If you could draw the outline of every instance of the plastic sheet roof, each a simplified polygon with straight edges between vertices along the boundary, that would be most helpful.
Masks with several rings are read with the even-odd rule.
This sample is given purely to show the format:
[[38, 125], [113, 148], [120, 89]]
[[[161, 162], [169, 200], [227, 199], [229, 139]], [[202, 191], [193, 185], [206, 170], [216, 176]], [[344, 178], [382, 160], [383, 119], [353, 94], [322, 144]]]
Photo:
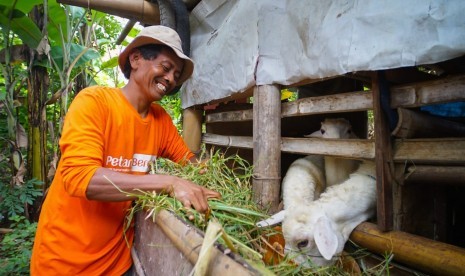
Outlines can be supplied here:
[[183, 108], [227, 98], [236, 93], [241, 93], [256, 85], [277, 84], [288, 85], [307, 79], [318, 79], [358, 71], [377, 70], [435, 63], [457, 57], [465, 54], [465, 0], [348, 0], [325, 1], [294, 0], [202, 0], [193, 10], [190, 17], [191, 29], [191, 55], [195, 63], [194, 75], [183, 85], [182, 100]]

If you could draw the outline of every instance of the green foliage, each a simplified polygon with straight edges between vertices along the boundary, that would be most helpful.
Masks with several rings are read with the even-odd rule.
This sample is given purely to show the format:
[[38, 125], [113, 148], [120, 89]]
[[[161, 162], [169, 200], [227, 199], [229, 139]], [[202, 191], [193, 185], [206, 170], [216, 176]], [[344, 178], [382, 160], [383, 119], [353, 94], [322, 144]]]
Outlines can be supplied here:
[[5, 184], [4, 182], [0, 183], [0, 195], [2, 195], [2, 200], [0, 203], [0, 208], [1, 212], [5, 212], [4, 214], [0, 214], [0, 219], [6, 214], [8, 218], [20, 215], [24, 215], [27, 210], [25, 210], [25, 205], [32, 205], [36, 198], [42, 195], [42, 190], [35, 188], [42, 182], [35, 179], [31, 179], [26, 182], [23, 186]]
[[160, 105], [164, 107], [164, 109], [168, 112], [172, 119], [174, 124], [180, 133], [182, 129], [182, 111], [181, 104], [180, 93], [176, 93], [175, 95], [163, 97], [161, 101], [160, 100]]
[[12, 222], [11, 227], [13, 231], [6, 234], [0, 244], [0, 275], [29, 275], [29, 266], [31, 255], [33, 242], [37, 226], [37, 223], [30, 223], [24, 216], [14, 216], [9, 218]]
[[21, 39], [25, 43], [32, 48], [36, 48], [39, 44], [42, 37], [42, 35], [39, 29], [35, 23], [21, 10], [15, 9], [14, 10], [10, 3], [15, 1], [8, 1], [10, 5], [8, 5], [2, 0], [0, 3], [0, 25], [3, 30], [11, 30], [17, 34]]
[[75, 66], [80, 67], [92, 60], [100, 58], [99, 53], [93, 49], [88, 48], [84, 46], [76, 44], [69, 44], [69, 52], [65, 53], [69, 56], [65, 56], [63, 52], [63, 47], [59, 46], [53, 46], [50, 52], [56, 64], [59, 71], [64, 70], [64, 64], [65, 60], [69, 62], [76, 61]]

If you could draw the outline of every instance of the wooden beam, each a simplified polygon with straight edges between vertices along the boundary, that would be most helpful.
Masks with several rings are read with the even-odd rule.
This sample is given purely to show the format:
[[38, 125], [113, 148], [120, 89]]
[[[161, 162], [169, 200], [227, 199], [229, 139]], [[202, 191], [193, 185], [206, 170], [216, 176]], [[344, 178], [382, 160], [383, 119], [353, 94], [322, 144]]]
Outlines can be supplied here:
[[[423, 82], [407, 85], [391, 87], [391, 108], [406, 107], [416, 107], [424, 105], [465, 100], [465, 75], [461, 75], [445, 78], [440, 80]], [[306, 98], [287, 103], [282, 104], [282, 112], [281, 117], [287, 117], [328, 113], [367, 110], [373, 108], [371, 91], [360, 91], [327, 96]], [[214, 113], [206, 115], [206, 123], [223, 122], [248, 121], [253, 119], [252, 109], [247, 110]]]
[[374, 144], [372, 140], [360, 139], [329, 139], [307, 138], [282, 138], [281, 148], [283, 152], [302, 154], [311, 154], [326, 155], [338, 157], [343, 157], [357, 159], [374, 159], [375, 155], [374, 148]]
[[206, 116], [206, 123], [225, 122], [233, 122], [248, 121], [252, 121], [253, 119], [253, 109], [249, 109], [247, 110], [231, 111], [214, 113], [208, 114]]
[[227, 147], [239, 148], [252, 149], [253, 147], [253, 138], [249, 136], [230, 136], [220, 135], [208, 133], [204, 133], [202, 137], [202, 142], [208, 144]]
[[392, 183], [392, 178], [390, 172], [390, 165], [393, 165], [392, 160], [392, 156], [389, 126], [388, 125], [387, 119], [382, 108], [381, 98], [384, 88], [380, 86], [383, 85], [380, 81], [382, 77], [382, 72], [374, 72], [372, 79], [373, 106], [374, 120], [375, 144], [375, 153], [377, 193], [377, 219], [378, 227], [383, 231], [388, 231], [392, 229], [393, 223], [393, 216]]
[[413, 164], [423, 163], [421, 164], [430, 163], [464, 164], [465, 160], [465, 138], [444, 138], [440, 139], [419, 139], [399, 140], [395, 140], [393, 148], [394, 152], [394, 161], [399, 162], [407, 161]]
[[372, 97], [369, 91], [360, 91], [356, 92], [352, 92], [330, 95], [332, 96], [324, 96], [304, 98], [291, 102], [282, 104], [282, 117], [289, 117], [313, 114], [334, 113], [345, 111], [359, 111], [371, 109], [372, 105]]
[[391, 108], [404, 107], [417, 107], [430, 104], [443, 103], [448, 102], [465, 100], [465, 75], [454, 76], [448, 77], [433, 81], [422, 82], [394, 87], [391, 96]]
[[413, 165], [408, 167], [403, 184], [415, 183], [426, 184], [430, 183], [442, 185], [446, 184], [449, 185], [459, 185], [465, 187], [465, 167], [461, 166], [435, 166]]
[[268, 213], [274, 213], [278, 210], [280, 191], [281, 177], [280, 173], [281, 169], [281, 150], [280, 146], [281, 142], [281, 111], [280, 90], [278, 86], [268, 85], [257, 86], [254, 91], [253, 116], [253, 164], [254, 168], [253, 185], [254, 200], [259, 205], [268, 209]]
[[[397, 163], [403, 163], [407, 162], [420, 164], [422, 163], [461, 164], [465, 163], [465, 138], [444, 138], [442, 139], [427, 139], [395, 140], [393, 148], [393, 160]], [[371, 140], [358, 139], [340, 140], [335, 141], [327, 139], [309, 138], [289, 138], [283, 137], [281, 140], [281, 151], [285, 152], [305, 155], [312, 154], [328, 155], [360, 159], [374, 159], [375, 155], [375, 143]], [[252, 149], [253, 145], [252, 137], [242, 136], [226, 136], [207, 133], [203, 135], [202, 142], [213, 145], [237, 148]]]
[[362, 223], [356, 227], [350, 236], [351, 240], [358, 245], [369, 250], [369, 251], [384, 255], [389, 253], [393, 254], [394, 260], [411, 267], [433, 275], [463, 275], [463, 270], [465, 266], [465, 249], [455, 246], [439, 242], [418, 236], [399, 231], [382, 232], [377, 229], [376, 225], [369, 223]]

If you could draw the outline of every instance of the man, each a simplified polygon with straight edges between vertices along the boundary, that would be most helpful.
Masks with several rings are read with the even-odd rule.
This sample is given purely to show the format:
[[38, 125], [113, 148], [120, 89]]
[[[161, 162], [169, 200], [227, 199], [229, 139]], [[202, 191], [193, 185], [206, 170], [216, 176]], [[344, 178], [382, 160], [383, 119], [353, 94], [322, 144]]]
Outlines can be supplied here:
[[129, 82], [122, 89], [96, 86], [84, 89], [75, 98], [66, 117], [60, 144], [62, 154], [57, 172], [42, 208], [35, 240], [31, 262], [31, 275], [123, 275], [131, 266], [132, 262], [126, 238], [131, 246], [134, 234], [132, 228], [123, 234], [126, 213], [134, 198], [120, 192], [115, 186], [126, 192], [135, 193], [139, 190], [167, 193], [181, 201], [186, 208], [193, 208], [202, 213], [208, 209], [207, 199], [220, 197], [219, 193], [209, 190], [194, 183], [174, 176], [147, 174], [150, 162], [159, 157], [165, 157], [178, 162], [185, 160], [195, 161], [194, 155], [190, 152], [164, 109], [154, 102], [160, 99], [191, 76], [194, 63], [181, 51], [181, 42], [177, 33], [168, 27], [153, 26], [144, 28], [119, 56], [119, 65]]

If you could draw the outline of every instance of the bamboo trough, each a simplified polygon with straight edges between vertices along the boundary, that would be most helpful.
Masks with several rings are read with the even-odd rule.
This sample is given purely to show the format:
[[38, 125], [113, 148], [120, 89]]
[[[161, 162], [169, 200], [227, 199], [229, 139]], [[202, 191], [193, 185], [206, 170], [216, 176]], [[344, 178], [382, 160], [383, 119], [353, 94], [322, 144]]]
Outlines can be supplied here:
[[[139, 212], [136, 216], [134, 249], [132, 252], [136, 274], [140, 276], [145, 275], [190, 275], [199, 257], [200, 252], [204, 237], [204, 233], [195, 227], [180, 219], [172, 213], [162, 209], [157, 215], [154, 223], [151, 219], [145, 219], [145, 212]], [[229, 253], [219, 245], [212, 248], [209, 264], [206, 271], [205, 275], [237, 276], [235, 275], [263, 275], [263, 268], [258, 270], [234, 253]]]

